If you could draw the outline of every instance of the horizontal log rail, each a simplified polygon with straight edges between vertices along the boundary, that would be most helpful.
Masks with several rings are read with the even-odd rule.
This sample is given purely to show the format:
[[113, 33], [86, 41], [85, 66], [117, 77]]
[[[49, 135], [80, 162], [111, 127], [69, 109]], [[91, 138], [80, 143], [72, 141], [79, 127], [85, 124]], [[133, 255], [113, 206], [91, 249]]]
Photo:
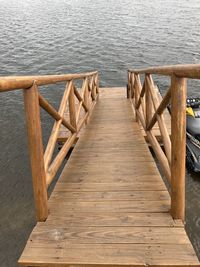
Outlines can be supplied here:
[[194, 79], [200, 79], [200, 64], [189, 64], [187, 65], [176, 65], [166, 66], [156, 67], [146, 68], [142, 69], [128, 70], [129, 73], [142, 74], [154, 74], [161, 75], [170, 76], [174, 75], [178, 77]]
[[[99, 83], [98, 72], [93, 72], [78, 74], [55, 75], [39, 76], [11, 77], [0, 77], [0, 92], [23, 89], [24, 95], [24, 99], [29, 148], [35, 203], [37, 221], [45, 221], [48, 215], [47, 190], [71, 147], [73, 146], [78, 134], [90, 116], [99, 95]], [[59, 82], [67, 82], [58, 111], [39, 93], [39, 86], [58, 83]], [[45, 151], [43, 145], [40, 112], [40, 107], [44, 110], [55, 120]], [[61, 126], [62, 125], [69, 131], [68, 139], [54, 158], [53, 156]], [[76, 88], [74, 81], [82, 81], [82, 85], [80, 89]]]
[[[200, 65], [173, 65], [175, 66], [152, 67], [153, 68], [128, 70], [127, 96], [134, 107], [135, 113], [135, 118], [142, 126], [147, 136], [147, 138], [153, 150], [164, 175], [168, 179], [171, 190], [171, 212], [174, 219], [182, 219], [184, 222], [185, 214], [185, 167], [186, 133], [186, 112], [187, 78], [196, 79], [200, 79]], [[167, 76], [171, 77], [171, 85], [162, 99], [159, 93], [157, 87], [154, 83], [152, 76], [154, 74]], [[167, 129], [167, 126], [163, 115], [168, 111], [170, 105], [171, 123], [171, 136]], [[161, 136], [163, 147], [162, 148], [155, 135], [155, 124], [157, 125]], [[142, 86], [141, 84], [141, 75], [144, 74], [144, 81]]]
[[78, 74], [74, 74], [54, 75], [32, 76], [16, 76], [0, 77], [0, 92], [2, 92], [20, 89], [26, 89], [31, 87], [34, 81], [38, 84], [36, 85], [39, 86], [51, 84], [68, 81], [72, 80], [83, 79], [86, 77], [90, 77], [94, 75], [97, 75], [98, 71], [93, 71], [95, 72], [82, 73]]

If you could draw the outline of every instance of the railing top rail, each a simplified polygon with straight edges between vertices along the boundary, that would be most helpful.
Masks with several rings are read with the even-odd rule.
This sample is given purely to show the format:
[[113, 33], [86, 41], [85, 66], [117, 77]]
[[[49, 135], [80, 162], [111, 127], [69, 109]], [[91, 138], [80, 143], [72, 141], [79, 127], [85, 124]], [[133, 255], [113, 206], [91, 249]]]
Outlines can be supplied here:
[[179, 77], [189, 78], [194, 79], [200, 79], [200, 64], [187, 64], [185, 65], [171, 65], [167, 66], [151, 67], [149, 68], [128, 70], [128, 72], [134, 73], [137, 74], [155, 74], [168, 76], [175, 75]]
[[99, 73], [96, 71], [93, 72], [82, 73], [78, 74], [79, 73], [73, 74], [51, 75], [35, 76], [16, 76], [0, 77], [0, 92], [2, 92], [20, 89], [24, 89], [28, 88], [32, 86], [34, 81], [36, 82], [38, 86], [57, 83], [59, 82], [68, 81], [74, 79], [79, 79], [88, 77]]

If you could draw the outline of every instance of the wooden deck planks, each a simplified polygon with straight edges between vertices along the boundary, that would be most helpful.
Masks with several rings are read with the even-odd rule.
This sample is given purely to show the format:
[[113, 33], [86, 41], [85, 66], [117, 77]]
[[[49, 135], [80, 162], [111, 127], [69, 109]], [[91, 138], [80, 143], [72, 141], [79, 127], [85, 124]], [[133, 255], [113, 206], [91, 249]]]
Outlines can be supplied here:
[[99, 201], [101, 202], [109, 200], [116, 201], [130, 200], [135, 201], [149, 201], [154, 200], [158, 201], [163, 200], [168, 200], [169, 196], [168, 197], [168, 192], [164, 191], [111, 191], [107, 191], [99, 192], [101, 191], [95, 192], [93, 191], [88, 194], [88, 192], [80, 191], [82, 192], [66, 191], [55, 191], [51, 197], [51, 201], [53, 201], [62, 202], [65, 198], [66, 202], [67, 200], [76, 201], [76, 200], [81, 201], [90, 201], [90, 202], [95, 200], [95, 202]]
[[160, 175], [138, 125], [134, 120], [131, 107], [122, 90], [116, 88], [111, 90], [103, 90], [90, 121], [85, 130], [81, 135], [59, 179], [49, 200], [50, 214], [46, 222], [37, 224], [29, 238], [25, 249], [19, 261], [21, 266], [50, 266], [54, 267], [65, 266], [148, 266], [199, 266], [199, 262], [184, 229], [183, 224], [179, 221], [174, 221], [170, 214], [170, 196]]
[[133, 244], [133, 243], [138, 244], [190, 244], [189, 240], [185, 233], [184, 228], [148, 227], [123, 227], [125, 226], [117, 227], [108, 226], [104, 227], [88, 227], [78, 226], [74, 227], [70, 226], [59, 226], [55, 229], [54, 225], [49, 225], [48, 229], [45, 225], [41, 224], [32, 233], [32, 239], [31, 243], [45, 242], [52, 243], [57, 239], [62, 240], [67, 243], [76, 244], [118, 244], [116, 243], [124, 244], [128, 243]]
[[[48, 267], [79, 266], [118, 266], [127, 266], [127, 262], [129, 266], [192, 266], [199, 266], [198, 260], [194, 260], [196, 257], [191, 245], [185, 244], [182, 245], [178, 244], [159, 245], [139, 244], [86, 244], [70, 244], [58, 241], [51, 244], [45, 244], [40, 242], [34, 246], [29, 245], [29, 249], [25, 250], [24, 255], [26, 261], [26, 265], [33, 266], [41, 266], [45, 261], [49, 264], [42, 265]], [[43, 255], [39, 259], [38, 255]]]
[[90, 212], [86, 213], [86, 212], [75, 213], [68, 210], [63, 210], [62, 214], [59, 215], [59, 220], [55, 213], [49, 215], [48, 222], [49, 225], [53, 225], [58, 227], [63, 225], [72, 226], [103, 226], [121, 227], [122, 225], [125, 227], [135, 226], [137, 227], [142, 225], [144, 228], [145, 226], [152, 227], [156, 226], [159, 227], [183, 227], [182, 221], [178, 220], [174, 221], [171, 216], [167, 213], [148, 213], [150, 212], [142, 213], [126, 213], [126, 214], [118, 212], [118, 213], [105, 212], [101, 213], [97, 211], [95, 212]]

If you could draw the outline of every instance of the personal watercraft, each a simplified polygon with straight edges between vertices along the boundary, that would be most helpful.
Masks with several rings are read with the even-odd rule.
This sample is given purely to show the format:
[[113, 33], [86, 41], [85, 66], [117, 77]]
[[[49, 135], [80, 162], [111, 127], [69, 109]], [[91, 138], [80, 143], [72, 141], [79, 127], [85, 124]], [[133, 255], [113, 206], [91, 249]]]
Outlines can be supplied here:
[[192, 170], [196, 172], [200, 172], [200, 98], [187, 98], [186, 107], [186, 165], [189, 170]]

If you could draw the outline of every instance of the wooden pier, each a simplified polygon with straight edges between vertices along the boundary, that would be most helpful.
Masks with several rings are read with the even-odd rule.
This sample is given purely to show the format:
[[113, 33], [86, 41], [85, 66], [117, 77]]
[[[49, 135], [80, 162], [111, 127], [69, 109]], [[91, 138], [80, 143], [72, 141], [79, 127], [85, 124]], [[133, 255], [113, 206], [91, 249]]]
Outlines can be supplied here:
[[[184, 229], [185, 197], [185, 111], [186, 81], [179, 73], [181, 67], [185, 77], [194, 78], [200, 77], [200, 65], [191, 66], [174, 66], [167, 72], [169, 67], [165, 68], [156, 68], [156, 74], [171, 75], [172, 83], [166, 95], [161, 99], [156, 92], [154, 84], [148, 70], [137, 70], [129, 71], [127, 88], [98, 88], [98, 73], [83, 74], [77, 78], [83, 80], [83, 85], [81, 89], [76, 88], [73, 81], [78, 76], [62, 76], [63, 80], [68, 81], [59, 111], [55, 110], [39, 93], [37, 89], [39, 85], [58, 82], [61, 78], [54, 76], [47, 77], [9, 78], [0, 79], [0, 91], [23, 88], [24, 90], [34, 191], [35, 195], [36, 211], [38, 221], [29, 238], [26, 246], [19, 260], [19, 265], [28, 267], [37, 266], [53, 267], [86, 266], [200, 266], [198, 259]], [[55, 123], [45, 153], [43, 151], [40, 128], [39, 105], [55, 118]], [[74, 144], [74, 148], [50, 197], [47, 202], [47, 188], [52, 181], [58, 168], [69, 150]], [[169, 193], [149, 148], [149, 144], [153, 149], [162, 173], [168, 179]], [[52, 159], [53, 150], [57, 141], [63, 141], [63, 146], [56, 158]], [[171, 102], [172, 125], [168, 124], [169, 114], [166, 108]], [[140, 72], [145, 74], [144, 85], [140, 81]], [[150, 73], [154, 74], [155, 70], [151, 69]], [[37, 131], [33, 130], [37, 125]], [[67, 130], [62, 128], [61, 123]]]

